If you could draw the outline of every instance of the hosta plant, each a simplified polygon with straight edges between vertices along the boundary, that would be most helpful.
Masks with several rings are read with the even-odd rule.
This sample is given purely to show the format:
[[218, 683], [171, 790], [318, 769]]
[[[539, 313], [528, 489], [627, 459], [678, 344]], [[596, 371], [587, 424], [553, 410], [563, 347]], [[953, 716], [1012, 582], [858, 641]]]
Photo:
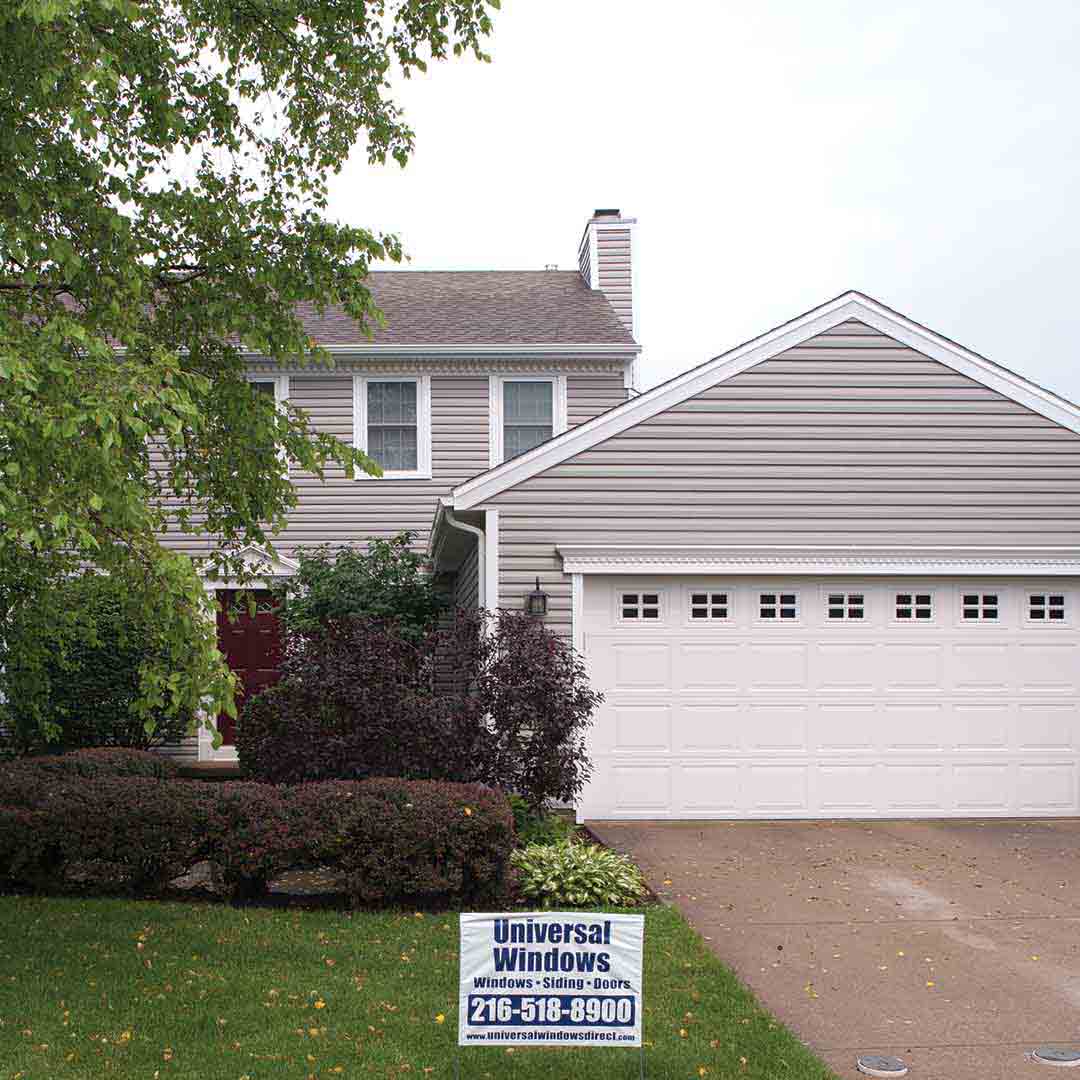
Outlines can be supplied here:
[[531, 844], [514, 852], [510, 860], [519, 873], [519, 889], [525, 898], [535, 901], [544, 908], [593, 906], [630, 906], [638, 903], [645, 891], [644, 881], [638, 868], [626, 857], [603, 847], [566, 840], [551, 844]]

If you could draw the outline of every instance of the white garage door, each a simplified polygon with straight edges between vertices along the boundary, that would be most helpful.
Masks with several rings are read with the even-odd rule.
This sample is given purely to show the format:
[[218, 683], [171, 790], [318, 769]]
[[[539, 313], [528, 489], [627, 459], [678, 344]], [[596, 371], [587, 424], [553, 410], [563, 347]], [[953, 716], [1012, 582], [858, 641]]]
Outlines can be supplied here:
[[584, 818], [812, 817], [1069, 815], [1077, 813], [1080, 754], [1080, 591], [1076, 579], [909, 580], [788, 578], [758, 581], [660, 577], [633, 578], [586, 576], [581, 607], [584, 649], [594, 685], [606, 694], [591, 735], [595, 775], [581, 804]]

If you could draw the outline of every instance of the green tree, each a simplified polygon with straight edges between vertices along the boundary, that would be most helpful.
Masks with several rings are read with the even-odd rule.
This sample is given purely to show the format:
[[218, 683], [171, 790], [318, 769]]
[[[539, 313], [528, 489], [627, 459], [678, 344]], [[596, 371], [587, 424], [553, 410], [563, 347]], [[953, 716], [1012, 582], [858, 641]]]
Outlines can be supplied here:
[[327, 182], [362, 139], [370, 161], [406, 163], [414, 137], [392, 95], [392, 83], [454, 53], [480, 56], [496, 0], [12, 0], [0, 6], [0, 461], [0, 627], [17, 609], [31, 607], [52, 635], [72, 622], [49, 598], [55, 584], [90, 563], [119, 579], [128, 593], [159, 613], [167, 637], [197, 645], [183, 672], [148, 663], [140, 676], [147, 724], [157, 711], [231, 708], [232, 682], [219, 657], [198, 568], [158, 539], [171, 528], [208, 536], [207, 571], [240, 577], [239, 550], [248, 543], [266, 544], [296, 501], [280, 458], [319, 476], [331, 461], [375, 472], [366, 456], [311, 428], [302, 412], [254, 393], [244, 377], [245, 352], [293, 363], [330, 362], [304, 333], [295, 306], [340, 304], [366, 328], [380, 320], [363, 280], [371, 260], [401, 257], [397, 239], [327, 218]]
[[362, 618], [395, 623], [401, 636], [416, 642], [430, 631], [437, 618], [449, 605], [448, 598], [429, 573], [426, 558], [412, 548], [414, 533], [404, 532], [388, 539], [371, 538], [366, 550], [325, 546], [298, 553], [299, 566], [295, 574], [283, 581], [278, 588], [281, 604], [281, 618], [288, 632], [295, 635], [319, 634], [329, 623], [351, 618]]

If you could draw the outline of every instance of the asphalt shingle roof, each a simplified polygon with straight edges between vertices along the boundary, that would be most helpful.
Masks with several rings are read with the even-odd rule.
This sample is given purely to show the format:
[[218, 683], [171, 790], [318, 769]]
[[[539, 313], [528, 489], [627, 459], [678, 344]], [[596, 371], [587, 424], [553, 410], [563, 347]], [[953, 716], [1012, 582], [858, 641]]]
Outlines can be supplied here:
[[[633, 340], [602, 293], [589, 288], [577, 271], [390, 271], [370, 273], [367, 283], [386, 318], [386, 328], [376, 329], [371, 342], [386, 345], [517, 344], [633, 344]], [[309, 334], [321, 345], [350, 345], [368, 342], [354, 320], [337, 308], [319, 314], [309, 305], [301, 305], [299, 313]]]

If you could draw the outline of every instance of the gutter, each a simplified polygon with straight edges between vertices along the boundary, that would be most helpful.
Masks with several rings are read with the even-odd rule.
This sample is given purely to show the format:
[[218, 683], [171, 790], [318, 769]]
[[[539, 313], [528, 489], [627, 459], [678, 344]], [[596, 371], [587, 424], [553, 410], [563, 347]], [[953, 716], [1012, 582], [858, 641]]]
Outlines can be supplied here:
[[[486, 539], [484, 531], [479, 527], [457, 520], [452, 509], [446, 502], [440, 502], [437, 518], [441, 518], [446, 524], [455, 529], [474, 535], [476, 539], [478, 558], [478, 607], [482, 609], [486, 608]], [[439, 522], [437, 519], [432, 534], [433, 539], [438, 528]]]

